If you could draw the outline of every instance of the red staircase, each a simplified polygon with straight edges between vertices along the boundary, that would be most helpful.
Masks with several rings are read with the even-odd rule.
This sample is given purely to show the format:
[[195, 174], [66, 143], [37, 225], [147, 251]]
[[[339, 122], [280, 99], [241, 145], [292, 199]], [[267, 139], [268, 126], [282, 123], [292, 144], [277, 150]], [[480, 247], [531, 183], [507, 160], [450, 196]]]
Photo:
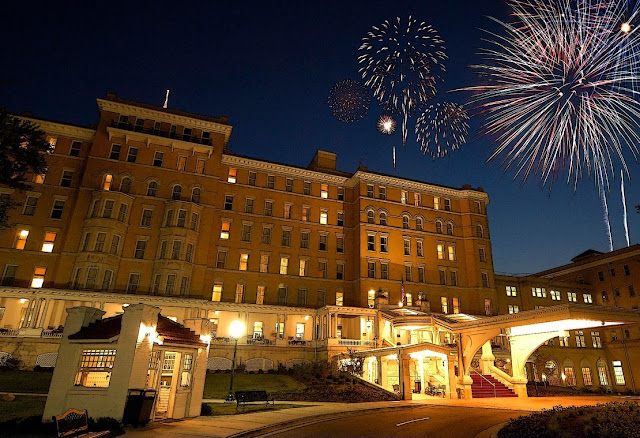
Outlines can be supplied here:
[[506, 397], [518, 397], [515, 393], [503, 384], [491, 376], [489, 375], [480, 375], [472, 372], [470, 375], [473, 381], [471, 388], [473, 398], [483, 398]]

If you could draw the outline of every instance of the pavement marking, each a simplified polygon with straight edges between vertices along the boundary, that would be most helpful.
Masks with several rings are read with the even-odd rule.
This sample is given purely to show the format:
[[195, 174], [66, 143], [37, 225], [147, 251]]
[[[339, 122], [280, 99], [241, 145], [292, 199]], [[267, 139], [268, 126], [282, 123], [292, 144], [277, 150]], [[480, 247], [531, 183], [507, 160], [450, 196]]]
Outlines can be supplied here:
[[423, 417], [425, 418], [416, 419], [400, 423], [396, 424], [396, 427], [402, 426], [403, 425], [420, 421], [428, 420], [431, 418], [429, 417]]

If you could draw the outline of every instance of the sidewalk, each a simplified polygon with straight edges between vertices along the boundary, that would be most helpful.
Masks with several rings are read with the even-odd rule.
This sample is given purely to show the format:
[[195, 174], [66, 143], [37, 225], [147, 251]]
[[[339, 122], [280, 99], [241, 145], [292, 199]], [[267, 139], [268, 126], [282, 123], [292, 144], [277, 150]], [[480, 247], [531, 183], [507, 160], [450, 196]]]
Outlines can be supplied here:
[[[289, 402], [306, 407], [223, 416], [202, 417], [162, 423], [154, 423], [150, 426], [142, 429], [127, 429], [126, 435], [136, 438], [143, 438], [159, 436], [174, 437], [221, 437], [240, 436], [244, 433], [277, 425], [288, 425], [318, 421], [328, 417], [332, 419], [346, 415], [352, 415], [362, 411], [396, 408], [405, 408], [429, 405], [460, 407], [474, 407], [484, 409], [499, 409], [519, 411], [537, 411], [551, 408], [558, 405], [569, 406], [591, 405], [615, 401], [640, 400], [640, 397], [625, 397], [579, 396], [577, 397], [546, 397], [519, 399], [514, 398], [453, 400], [449, 399], [435, 398], [424, 400], [358, 403]], [[207, 402], [222, 402], [222, 400], [203, 400]]]

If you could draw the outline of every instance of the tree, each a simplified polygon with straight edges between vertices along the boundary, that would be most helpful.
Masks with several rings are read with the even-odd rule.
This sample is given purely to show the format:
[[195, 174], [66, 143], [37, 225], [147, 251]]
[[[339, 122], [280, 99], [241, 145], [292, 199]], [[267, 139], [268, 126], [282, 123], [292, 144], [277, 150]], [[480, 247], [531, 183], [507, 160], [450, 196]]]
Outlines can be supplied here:
[[340, 371], [346, 372], [353, 376], [352, 381], [352, 385], [355, 380], [355, 376], [361, 377], [363, 373], [364, 360], [362, 356], [352, 349], [348, 349], [348, 351], [341, 356], [345, 357], [339, 363], [339, 367]]
[[[0, 107], [0, 185], [6, 187], [20, 191], [30, 190], [31, 185], [27, 183], [29, 175], [40, 174], [45, 174], [48, 167], [45, 159], [46, 153], [51, 151], [51, 146], [46, 139], [44, 132], [33, 122], [22, 120], [7, 113], [6, 109]], [[0, 229], [12, 226], [8, 222], [9, 212], [18, 205], [10, 196], [4, 195], [0, 197]]]

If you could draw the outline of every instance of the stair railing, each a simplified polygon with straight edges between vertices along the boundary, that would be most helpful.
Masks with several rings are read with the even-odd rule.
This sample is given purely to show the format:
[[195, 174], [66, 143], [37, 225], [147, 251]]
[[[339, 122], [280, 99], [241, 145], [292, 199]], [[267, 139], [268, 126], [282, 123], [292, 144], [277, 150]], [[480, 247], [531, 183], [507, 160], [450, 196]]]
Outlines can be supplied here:
[[[497, 398], [496, 385], [488, 379], [476, 369], [472, 366], [469, 369], [479, 375], [483, 380], [487, 382], [491, 385], [493, 386], [494, 396], [494, 398]], [[482, 380], [480, 383], [482, 387], [483, 385]]]

